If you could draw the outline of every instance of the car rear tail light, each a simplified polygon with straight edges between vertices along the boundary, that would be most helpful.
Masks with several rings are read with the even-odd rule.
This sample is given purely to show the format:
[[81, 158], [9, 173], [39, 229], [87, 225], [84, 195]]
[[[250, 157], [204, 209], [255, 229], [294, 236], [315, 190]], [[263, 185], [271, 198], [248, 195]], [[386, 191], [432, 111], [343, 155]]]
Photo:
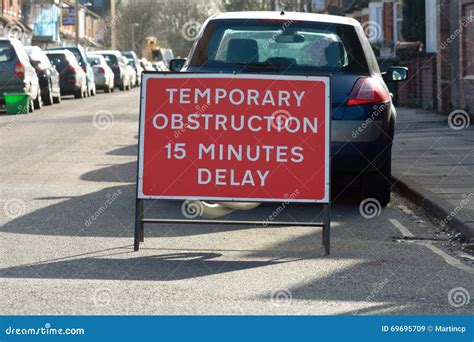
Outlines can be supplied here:
[[76, 73], [76, 68], [74, 66], [70, 65], [69, 65], [67, 69], [67, 71], [72, 73]]
[[23, 64], [19, 61], [18, 61], [15, 66], [15, 76], [20, 77], [24, 77], [25, 75], [25, 68]]
[[82, 69], [86, 74], [87, 72], [87, 70], [86, 65], [82, 65]]
[[98, 67], [98, 73], [103, 74], [105, 74], [105, 69], [102, 67]]
[[386, 102], [390, 100], [390, 96], [387, 90], [376, 80], [372, 78], [368, 77], [366, 78], [362, 78], [357, 81], [349, 97], [347, 105], [352, 106], [368, 104]]

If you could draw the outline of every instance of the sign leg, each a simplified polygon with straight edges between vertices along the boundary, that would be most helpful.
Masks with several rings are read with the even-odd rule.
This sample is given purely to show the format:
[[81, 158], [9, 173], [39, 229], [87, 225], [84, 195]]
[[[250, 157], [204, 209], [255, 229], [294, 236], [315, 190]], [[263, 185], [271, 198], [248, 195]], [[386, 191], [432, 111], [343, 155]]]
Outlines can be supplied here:
[[140, 241], [143, 241], [143, 225], [142, 221], [143, 215], [143, 205], [142, 200], [138, 199], [136, 201], [135, 219], [135, 223], [134, 244], [134, 251], [138, 251], [139, 247]]
[[325, 249], [325, 255], [329, 255], [330, 253], [330, 231], [331, 211], [331, 206], [331, 204], [324, 205], [323, 213], [324, 227], [323, 225], [322, 236], [322, 242]]

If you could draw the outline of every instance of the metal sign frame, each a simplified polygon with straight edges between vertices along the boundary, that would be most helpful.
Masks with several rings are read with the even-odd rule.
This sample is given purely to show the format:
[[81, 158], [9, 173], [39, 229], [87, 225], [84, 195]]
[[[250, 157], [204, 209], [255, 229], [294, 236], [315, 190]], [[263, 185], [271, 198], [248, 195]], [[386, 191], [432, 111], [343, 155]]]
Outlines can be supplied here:
[[[326, 178], [325, 191], [325, 198], [321, 200], [289, 200], [292, 202], [314, 203], [322, 206], [321, 214], [317, 217], [321, 217], [321, 222], [306, 222], [302, 221], [294, 222], [289, 222], [273, 221], [269, 222], [248, 220], [188, 219], [145, 218], [144, 201], [157, 199], [180, 200], [193, 199], [200, 200], [227, 201], [231, 200], [237, 202], [241, 201], [250, 202], [280, 203], [289, 199], [253, 199], [241, 198], [237, 199], [218, 197], [202, 197], [196, 198], [196, 196], [183, 197], [167, 196], [146, 196], [140, 191], [143, 173], [144, 124], [146, 103], [146, 81], [150, 75], [165, 77], [169, 75], [184, 77], [188, 74], [199, 74], [200, 77], [216, 77], [216, 72], [201, 73], [179, 72], [143, 72], [142, 76], [140, 94], [139, 129], [137, 171], [135, 218], [134, 241], [134, 252], [139, 250], [140, 242], [144, 242], [144, 223], [163, 224], [207, 224], [240, 225], [269, 226], [278, 227], [289, 226], [312, 227], [322, 227], [322, 244], [326, 255], [330, 255], [331, 198], [330, 193], [331, 161], [331, 112], [330, 89], [331, 79], [330, 75], [298, 75], [300, 80], [301, 76], [316, 77], [321, 79], [326, 78], [326, 107], [329, 113], [326, 117], [325, 128], [329, 134], [327, 136], [325, 156], [325, 174]], [[282, 75], [268, 74], [252, 74], [247, 73], [238, 75], [243, 78], [274, 78]], [[229, 77], [237, 75], [236, 73], [219, 73], [221, 77]], [[284, 75], [283, 79], [291, 80], [292, 76]]]

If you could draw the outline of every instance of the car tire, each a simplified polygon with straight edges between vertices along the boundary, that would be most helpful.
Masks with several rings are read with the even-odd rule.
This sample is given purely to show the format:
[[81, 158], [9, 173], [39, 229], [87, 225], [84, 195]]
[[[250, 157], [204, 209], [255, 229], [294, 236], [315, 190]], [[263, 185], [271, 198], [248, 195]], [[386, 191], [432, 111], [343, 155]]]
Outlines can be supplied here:
[[124, 91], [125, 89], [125, 85], [123, 82], [122, 84], [118, 86], [118, 87], [120, 91]]
[[76, 99], [82, 99], [84, 97], [84, 93], [83, 88], [81, 88], [77, 90], [74, 95]]
[[105, 94], [106, 93], [110, 93], [111, 89], [110, 87], [106, 85], [104, 89]]
[[43, 102], [44, 105], [49, 106], [53, 104], [52, 89], [50, 82], [47, 89], [45, 89], [42, 96]]
[[30, 98], [29, 111], [29, 113], [33, 113], [34, 111], [34, 102], [32, 98]]
[[61, 102], [61, 96], [59, 93], [58, 96], [54, 97], [53, 98], [53, 103], [56, 104], [60, 104]]
[[42, 105], [42, 98], [40, 94], [39, 94], [35, 100], [33, 101], [34, 109], [37, 110], [41, 109]]
[[380, 203], [382, 207], [386, 207], [389, 204], [391, 196], [391, 152], [389, 152], [386, 161], [375, 171], [365, 173], [363, 177], [363, 199], [372, 198], [376, 199]]

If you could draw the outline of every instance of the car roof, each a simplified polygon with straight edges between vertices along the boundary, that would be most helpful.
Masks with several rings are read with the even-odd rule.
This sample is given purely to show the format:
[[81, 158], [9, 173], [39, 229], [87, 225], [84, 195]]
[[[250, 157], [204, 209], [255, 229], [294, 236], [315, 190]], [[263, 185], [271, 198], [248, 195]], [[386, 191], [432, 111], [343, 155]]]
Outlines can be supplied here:
[[71, 56], [75, 58], [75, 56], [71, 51], [64, 49], [56, 49], [54, 50], [49, 50], [43, 51], [47, 54], [64, 54], [68, 56]]
[[349, 25], [354, 26], [360, 26], [360, 23], [356, 20], [352, 18], [332, 15], [311, 13], [270, 11], [243, 11], [239, 12], [225, 12], [219, 13], [210, 18], [210, 20], [235, 19], [239, 19], [243, 20], [252, 19], [280, 20], [297, 21], [303, 21], [318, 22]]
[[96, 54], [101, 54], [99, 55], [106, 54], [110, 54], [118, 56], [121, 55], [121, 52], [117, 50], [100, 50], [96, 51], [91, 51], [91, 53]]

